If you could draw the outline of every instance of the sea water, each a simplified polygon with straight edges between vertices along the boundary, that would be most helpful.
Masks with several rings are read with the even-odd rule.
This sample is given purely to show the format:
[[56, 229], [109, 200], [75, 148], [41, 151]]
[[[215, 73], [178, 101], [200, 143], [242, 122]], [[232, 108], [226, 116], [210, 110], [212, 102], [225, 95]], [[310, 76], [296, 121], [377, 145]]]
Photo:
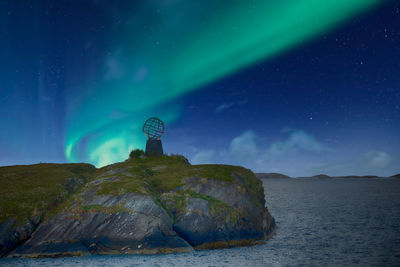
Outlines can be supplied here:
[[400, 179], [267, 179], [263, 181], [266, 194], [267, 205], [278, 226], [276, 233], [265, 245], [228, 249], [196, 251], [189, 253], [161, 255], [125, 255], [103, 256], [75, 257], [52, 259], [0, 259], [1, 266], [150, 266], [308, 266], [347, 266], [352, 265], [371, 266], [400, 266]]

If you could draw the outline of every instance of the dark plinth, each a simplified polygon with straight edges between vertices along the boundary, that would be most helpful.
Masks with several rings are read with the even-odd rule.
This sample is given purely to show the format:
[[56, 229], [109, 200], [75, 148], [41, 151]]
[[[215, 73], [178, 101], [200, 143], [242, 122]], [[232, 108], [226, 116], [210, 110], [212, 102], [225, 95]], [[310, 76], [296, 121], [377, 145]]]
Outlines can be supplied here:
[[163, 155], [163, 151], [162, 144], [161, 140], [149, 139], [148, 139], [146, 143], [146, 148], [145, 155], [148, 156], [158, 156]]

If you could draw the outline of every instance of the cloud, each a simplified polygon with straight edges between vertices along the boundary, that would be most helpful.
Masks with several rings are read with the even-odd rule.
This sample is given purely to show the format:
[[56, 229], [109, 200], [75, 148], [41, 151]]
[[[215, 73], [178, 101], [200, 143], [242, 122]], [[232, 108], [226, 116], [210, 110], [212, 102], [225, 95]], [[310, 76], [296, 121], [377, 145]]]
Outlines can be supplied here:
[[231, 103], [223, 103], [218, 106], [215, 110], [215, 113], [218, 113], [222, 111], [230, 108], [234, 106], [235, 103], [233, 102], [229, 102]]
[[118, 58], [113, 56], [109, 56], [106, 60], [105, 65], [106, 63], [106, 72], [104, 78], [107, 80], [119, 79], [120, 78], [125, 74], [125, 69], [121, 62]]
[[344, 159], [338, 162], [330, 162], [316, 166], [309, 170], [314, 173], [318, 173], [323, 172], [333, 176], [358, 175], [370, 175], [389, 176], [394, 174], [398, 172], [398, 168], [399, 160], [394, 157], [390, 155], [387, 152], [381, 151], [372, 150], [365, 153], [355, 157], [351, 158]]
[[255, 161], [249, 167], [256, 172], [277, 172], [286, 174], [294, 177], [308, 175], [310, 174], [309, 169], [317, 165], [321, 165], [327, 153], [323, 153], [331, 151], [328, 146], [310, 134], [302, 130], [297, 130], [285, 129], [280, 132], [289, 134], [285, 139], [271, 143], [267, 148], [260, 149]]
[[286, 140], [273, 143], [270, 146], [262, 148], [257, 142], [257, 136], [255, 132], [251, 130], [247, 130], [240, 135], [235, 137], [230, 141], [229, 146], [224, 148], [214, 149], [197, 150], [195, 154], [191, 158], [192, 164], [218, 163], [240, 165], [251, 169], [258, 172], [282, 172], [294, 176], [305, 175], [307, 170], [313, 166], [322, 164], [320, 158], [321, 152], [329, 150], [326, 146], [315, 138], [303, 131], [291, 131]]
[[328, 150], [326, 146], [317, 140], [317, 139], [303, 131], [299, 130], [295, 130], [297, 131], [292, 131], [288, 139], [284, 141], [272, 143], [267, 152], [270, 157], [276, 157], [285, 156], [289, 154], [293, 154], [293, 153], [302, 151], [303, 152], [315, 152], [317, 153]]
[[214, 150], [204, 150], [206, 151], [201, 151], [197, 153], [192, 157], [191, 162], [193, 164], [201, 164], [214, 163], [213, 159], [215, 155], [216, 154]]
[[380, 151], [370, 151], [365, 154], [361, 160], [361, 165], [364, 165], [375, 168], [384, 168], [390, 165], [393, 161], [393, 159], [388, 153]]
[[248, 100], [246, 99], [243, 100], [230, 102], [228, 103], [223, 103], [218, 106], [215, 110], [215, 113], [218, 113], [224, 110], [229, 109], [235, 106], [240, 106], [244, 105], [248, 103]]
[[256, 134], [251, 130], [249, 130], [232, 139], [228, 147], [217, 149], [219, 150], [210, 149], [206, 149], [200, 150], [196, 149], [196, 153], [193, 154], [190, 158], [191, 163], [196, 164], [216, 163], [223, 164], [236, 164], [245, 165], [248, 163], [254, 162], [256, 159], [258, 154], [258, 150], [256, 142]]
[[241, 163], [243, 164], [247, 162], [252, 159], [256, 158], [258, 151], [255, 139], [256, 137], [255, 133], [250, 130], [243, 133], [243, 134], [239, 136], [234, 138], [231, 142], [229, 148], [229, 157], [232, 161]]
[[194, 155], [190, 157], [193, 164], [217, 163], [226, 164], [241, 165], [251, 169], [255, 172], [279, 172], [293, 177], [306, 176], [310, 176], [322, 173], [334, 176], [357, 175], [370, 175], [389, 176], [399, 172], [400, 160], [400, 155], [391, 155], [385, 151], [375, 150], [370, 150], [360, 154], [356, 155], [350, 151], [333, 149], [329, 148], [326, 144], [310, 134], [302, 130], [286, 130], [282, 132], [287, 134], [286, 139], [272, 143], [268, 146], [264, 147], [257, 143], [258, 137], [256, 133], [252, 130], [248, 130], [233, 138], [226, 147], [213, 148], [200, 150], [195, 148]]

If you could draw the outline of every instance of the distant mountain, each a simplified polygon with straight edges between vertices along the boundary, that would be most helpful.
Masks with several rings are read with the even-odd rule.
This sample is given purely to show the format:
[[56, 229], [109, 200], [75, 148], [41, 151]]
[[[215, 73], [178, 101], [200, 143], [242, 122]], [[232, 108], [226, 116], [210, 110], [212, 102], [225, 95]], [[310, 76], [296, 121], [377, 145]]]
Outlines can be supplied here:
[[[297, 179], [308, 179], [312, 178], [321, 179], [330, 179], [334, 178], [347, 179], [373, 179], [386, 178], [381, 176], [371, 175], [357, 176], [357, 175], [337, 176], [331, 176], [324, 174], [320, 174], [312, 176], [308, 176], [294, 177]], [[286, 175], [278, 173], [255, 173], [256, 177], [260, 179], [286, 179], [293, 178]], [[389, 177], [387, 178], [400, 178], [400, 173]]]
[[[330, 179], [334, 178], [347, 179], [352, 179], [350, 178], [357, 179], [366, 179], [383, 178], [381, 177], [372, 175], [362, 176], [351, 175], [347, 176], [329, 176], [325, 174], [319, 174], [309, 177], [296, 177], [296, 179], [308, 179], [312, 178], [321, 179]], [[400, 178], [400, 173], [399, 176], [398, 178]], [[392, 177], [394, 177], [393, 175]]]
[[382, 178], [382, 177], [371, 175], [367, 176], [362, 176], [359, 178]]
[[337, 176], [333, 178], [346, 178], [344, 179], [353, 178], [365, 178], [363, 179], [368, 178], [368, 179], [375, 178], [380, 178], [382, 177], [372, 175], [369, 175], [365, 176]]
[[310, 178], [314, 178], [323, 179], [328, 179], [333, 178], [329, 176], [324, 174], [318, 174], [320, 175], [315, 175]]
[[288, 176], [283, 174], [277, 173], [255, 173], [256, 177], [260, 179], [272, 179], [270, 178], [277, 179], [288, 179], [292, 178]]

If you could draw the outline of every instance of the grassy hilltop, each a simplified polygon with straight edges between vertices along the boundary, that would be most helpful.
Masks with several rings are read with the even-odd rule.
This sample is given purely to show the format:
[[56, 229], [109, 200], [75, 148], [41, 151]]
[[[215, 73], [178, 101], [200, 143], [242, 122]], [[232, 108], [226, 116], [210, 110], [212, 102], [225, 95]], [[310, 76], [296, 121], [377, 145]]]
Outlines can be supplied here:
[[[11, 216], [20, 223], [35, 215], [39, 215], [43, 218], [63, 208], [76, 198], [73, 193], [80, 190], [84, 185], [97, 177], [103, 177], [100, 181], [86, 185], [96, 188], [97, 194], [112, 195], [122, 195], [130, 192], [153, 196], [157, 200], [164, 193], [174, 190], [184, 185], [183, 178], [195, 176], [200, 178], [204, 178], [236, 183], [234, 176], [235, 173], [244, 179], [245, 185], [256, 195], [261, 186], [251, 171], [240, 166], [220, 165], [190, 165], [186, 158], [178, 155], [151, 157], [145, 157], [141, 150], [132, 151], [130, 158], [123, 162], [113, 164], [97, 169], [89, 164], [52, 164], [44, 163], [32, 165], [23, 165], [0, 167], [0, 223]], [[179, 191], [172, 197], [177, 201], [182, 200], [195, 193]], [[202, 196], [204, 198], [210, 199], [210, 197]], [[91, 207], [83, 207], [84, 210]]]
[[34, 165], [23, 165], [0, 167], [0, 223], [10, 217], [16, 219], [19, 223], [23, 223], [26, 219], [36, 215], [43, 215], [48, 212], [53, 210], [69, 196], [74, 191], [88, 180], [90, 176], [97, 168], [89, 164], [36, 164]]

